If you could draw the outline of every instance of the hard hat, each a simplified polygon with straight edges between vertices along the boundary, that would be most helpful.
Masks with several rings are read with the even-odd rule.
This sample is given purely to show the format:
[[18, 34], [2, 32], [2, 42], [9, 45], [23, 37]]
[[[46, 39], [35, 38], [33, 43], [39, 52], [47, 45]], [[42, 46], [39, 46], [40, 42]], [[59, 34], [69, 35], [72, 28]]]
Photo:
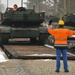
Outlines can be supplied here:
[[64, 21], [63, 20], [59, 20], [58, 25], [64, 25]]

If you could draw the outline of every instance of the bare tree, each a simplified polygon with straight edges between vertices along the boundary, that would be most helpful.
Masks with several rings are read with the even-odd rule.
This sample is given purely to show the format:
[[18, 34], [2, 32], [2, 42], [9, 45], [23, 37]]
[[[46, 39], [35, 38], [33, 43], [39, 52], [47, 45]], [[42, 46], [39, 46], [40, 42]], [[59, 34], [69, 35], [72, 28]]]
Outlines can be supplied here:
[[33, 5], [35, 5], [35, 8], [37, 12], [44, 11], [45, 11], [46, 15], [56, 15], [54, 16], [59, 15], [63, 14], [61, 15], [63, 15], [67, 13], [75, 13], [75, 0], [28, 0], [28, 8], [33, 8]]

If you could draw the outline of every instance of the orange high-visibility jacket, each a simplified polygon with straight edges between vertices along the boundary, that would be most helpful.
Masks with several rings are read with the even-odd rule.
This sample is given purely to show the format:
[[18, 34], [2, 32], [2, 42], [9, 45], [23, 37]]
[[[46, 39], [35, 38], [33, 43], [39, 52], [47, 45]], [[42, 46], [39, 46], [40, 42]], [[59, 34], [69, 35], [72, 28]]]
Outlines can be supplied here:
[[57, 45], [67, 45], [68, 41], [67, 43], [67, 38], [72, 35], [75, 34], [75, 31], [64, 28], [54, 29], [50, 29], [52, 28], [48, 27], [48, 32], [53, 36], [54, 36], [55, 41], [54, 44]]

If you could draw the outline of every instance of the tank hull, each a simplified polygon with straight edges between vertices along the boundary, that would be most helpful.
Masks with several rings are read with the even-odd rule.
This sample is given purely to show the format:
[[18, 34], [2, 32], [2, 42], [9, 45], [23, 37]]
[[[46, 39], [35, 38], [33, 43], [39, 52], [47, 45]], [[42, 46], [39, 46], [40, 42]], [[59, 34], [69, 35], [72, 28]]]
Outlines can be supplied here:
[[[9, 39], [18, 38], [30, 38], [31, 41], [35, 41], [34, 40], [39, 42], [40, 43], [44, 43], [48, 36], [49, 35], [47, 31], [47, 27], [43, 27], [42, 25], [42, 27], [34, 28], [18, 28], [14, 27], [6, 26], [1, 25], [0, 28], [0, 44], [6, 44], [10, 41], [8, 41]], [[44, 35], [45, 35], [45, 36], [44, 37]], [[38, 38], [38, 39], [37, 40], [37, 38]], [[6, 40], [6, 41], [5, 42], [5, 40]]]

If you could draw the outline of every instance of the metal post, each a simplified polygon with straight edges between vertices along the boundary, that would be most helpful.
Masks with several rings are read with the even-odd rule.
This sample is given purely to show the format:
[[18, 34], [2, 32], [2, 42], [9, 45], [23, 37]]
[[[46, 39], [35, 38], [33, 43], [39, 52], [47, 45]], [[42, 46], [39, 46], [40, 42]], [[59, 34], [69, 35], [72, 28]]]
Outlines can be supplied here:
[[1, 0], [0, 0], [0, 4], [1, 4]]
[[64, 14], [66, 14], [66, 0], [64, 0]]
[[33, 5], [33, 9], [35, 12], [35, 5]]
[[39, 13], [40, 11], [40, 7], [41, 9], [40, 4], [40, 0], [39, 1]]
[[21, 0], [21, 7], [23, 7], [23, 0]]
[[7, 1], [7, 9], [8, 7], [8, 0]]

